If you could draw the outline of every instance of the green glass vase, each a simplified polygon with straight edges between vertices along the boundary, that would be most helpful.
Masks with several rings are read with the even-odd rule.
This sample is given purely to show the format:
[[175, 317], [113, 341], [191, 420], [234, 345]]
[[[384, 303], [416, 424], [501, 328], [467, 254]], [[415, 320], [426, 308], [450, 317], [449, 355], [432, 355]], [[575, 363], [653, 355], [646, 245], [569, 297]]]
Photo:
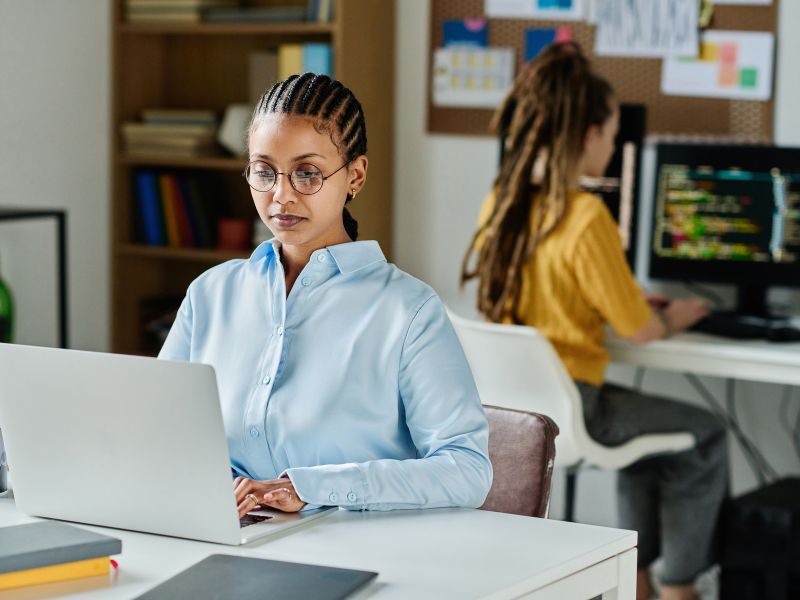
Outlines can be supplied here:
[[14, 322], [14, 301], [9, 287], [2, 277], [2, 273], [0, 271], [0, 342], [9, 343], [13, 342]]

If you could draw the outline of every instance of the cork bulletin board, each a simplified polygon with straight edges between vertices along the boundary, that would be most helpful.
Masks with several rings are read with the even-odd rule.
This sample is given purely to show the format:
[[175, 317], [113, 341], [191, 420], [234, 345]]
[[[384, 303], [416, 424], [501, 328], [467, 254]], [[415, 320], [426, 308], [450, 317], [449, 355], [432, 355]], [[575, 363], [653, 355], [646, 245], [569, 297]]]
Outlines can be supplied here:
[[[673, 96], [661, 95], [661, 59], [644, 58], [593, 57], [595, 26], [582, 21], [558, 21], [503, 19], [490, 18], [488, 22], [488, 45], [515, 48], [517, 72], [523, 61], [525, 30], [534, 27], [570, 27], [573, 37], [591, 58], [597, 71], [611, 82], [621, 102], [644, 104], [647, 108], [647, 133], [731, 137], [766, 143], [773, 141], [773, 102]], [[445, 20], [483, 17], [484, 0], [431, 0], [431, 16], [428, 82], [428, 132], [435, 133], [489, 135], [488, 126], [493, 111], [489, 109], [455, 108], [434, 106], [432, 99], [431, 73], [434, 49], [442, 45], [442, 25]], [[770, 6], [716, 5], [709, 30], [730, 30], [776, 32], [778, 0], [774, 0]]]

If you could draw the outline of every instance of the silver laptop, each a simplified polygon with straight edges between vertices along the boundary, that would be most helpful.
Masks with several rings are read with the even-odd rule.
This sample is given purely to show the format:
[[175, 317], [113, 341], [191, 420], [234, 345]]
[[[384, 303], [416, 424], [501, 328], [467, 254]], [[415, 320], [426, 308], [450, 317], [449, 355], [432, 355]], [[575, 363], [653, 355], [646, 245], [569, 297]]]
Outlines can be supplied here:
[[233, 481], [214, 371], [209, 365], [158, 360], [151, 358], [6, 344], [0, 344], [0, 423], [5, 441], [10, 479], [17, 507], [26, 514], [77, 522], [236, 545], [293, 528], [331, 512], [326, 508], [290, 514], [274, 511], [255, 511], [240, 523], [233, 492]]

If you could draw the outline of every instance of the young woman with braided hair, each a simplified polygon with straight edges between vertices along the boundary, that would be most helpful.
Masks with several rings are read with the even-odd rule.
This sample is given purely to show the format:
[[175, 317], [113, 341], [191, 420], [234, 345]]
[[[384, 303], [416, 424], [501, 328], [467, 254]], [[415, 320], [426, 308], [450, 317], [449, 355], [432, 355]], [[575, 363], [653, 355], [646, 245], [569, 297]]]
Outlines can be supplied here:
[[663, 558], [662, 598], [695, 598], [694, 578], [714, 561], [713, 540], [718, 510], [727, 490], [726, 440], [723, 426], [708, 412], [685, 404], [602, 383], [609, 358], [602, 342], [606, 323], [627, 339], [640, 344], [687, 328], [706, 314], [706, 306], [697, 299], [681, 300], [643, 294], [628, 267], [616, 225], [600, 197], [579, 190], [580, 176], [602, 177], [612, 154], [618, 125], [618, 110], [610, 84], [594, 73], [578, 45], [571, 43], [550, 46], [520, 72], [508, 97], [494, 115], [493, 128], [506, 139], [504, 154], [493, 188], [482, 209], [479, 226], [463, 262], [461, 281], [478, 278], [478, 309], [491, 321], [533, 325], [549, 339], [581, 391], [587, 430], [595, 440], [615, 446], [641, 434], [692, 431], [697, 446], [683, 453], [649, 458], [621, 471], [618, 476], [619, 526], [639, 531], [637, 598], [653, 596], [649, 567], [659, 555]]
[[307, 73], [278, 83], [265, 93], [255, 109], [249, 129], [249, 163], [244, 174], [258, 213], [275, 237], [256, 248], [249, 259], [232, 260], [208, 270], [191, 284], [161, 353], [160, 358], [203, 362], [215, 366], [234, 475], [234, 491], [241, 516], [260, 505], [291, 512], [327, 504], [357, 510], [482, 505], [491, 484], [492, 471], [488, 456], [488, 428], [470, 371], [442, 303], [431, 288], [387, 263], [376, 241], [357, 241], [357, 224], [345, 207], [365, 185], [368, 165], [366, 128], [361, 105], [350, 90], [326, 76]]

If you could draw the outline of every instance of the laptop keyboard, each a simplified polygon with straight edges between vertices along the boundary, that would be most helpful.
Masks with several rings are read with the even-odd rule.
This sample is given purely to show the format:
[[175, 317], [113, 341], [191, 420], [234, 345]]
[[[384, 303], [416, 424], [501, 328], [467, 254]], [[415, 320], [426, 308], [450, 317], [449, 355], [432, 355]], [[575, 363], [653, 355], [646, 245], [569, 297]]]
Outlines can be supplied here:
[[240, 518], [240, 527], [245, 527], [265, 521], [273, 518], [272, 516], [264, 515], [258, 515], [249, 513]]

